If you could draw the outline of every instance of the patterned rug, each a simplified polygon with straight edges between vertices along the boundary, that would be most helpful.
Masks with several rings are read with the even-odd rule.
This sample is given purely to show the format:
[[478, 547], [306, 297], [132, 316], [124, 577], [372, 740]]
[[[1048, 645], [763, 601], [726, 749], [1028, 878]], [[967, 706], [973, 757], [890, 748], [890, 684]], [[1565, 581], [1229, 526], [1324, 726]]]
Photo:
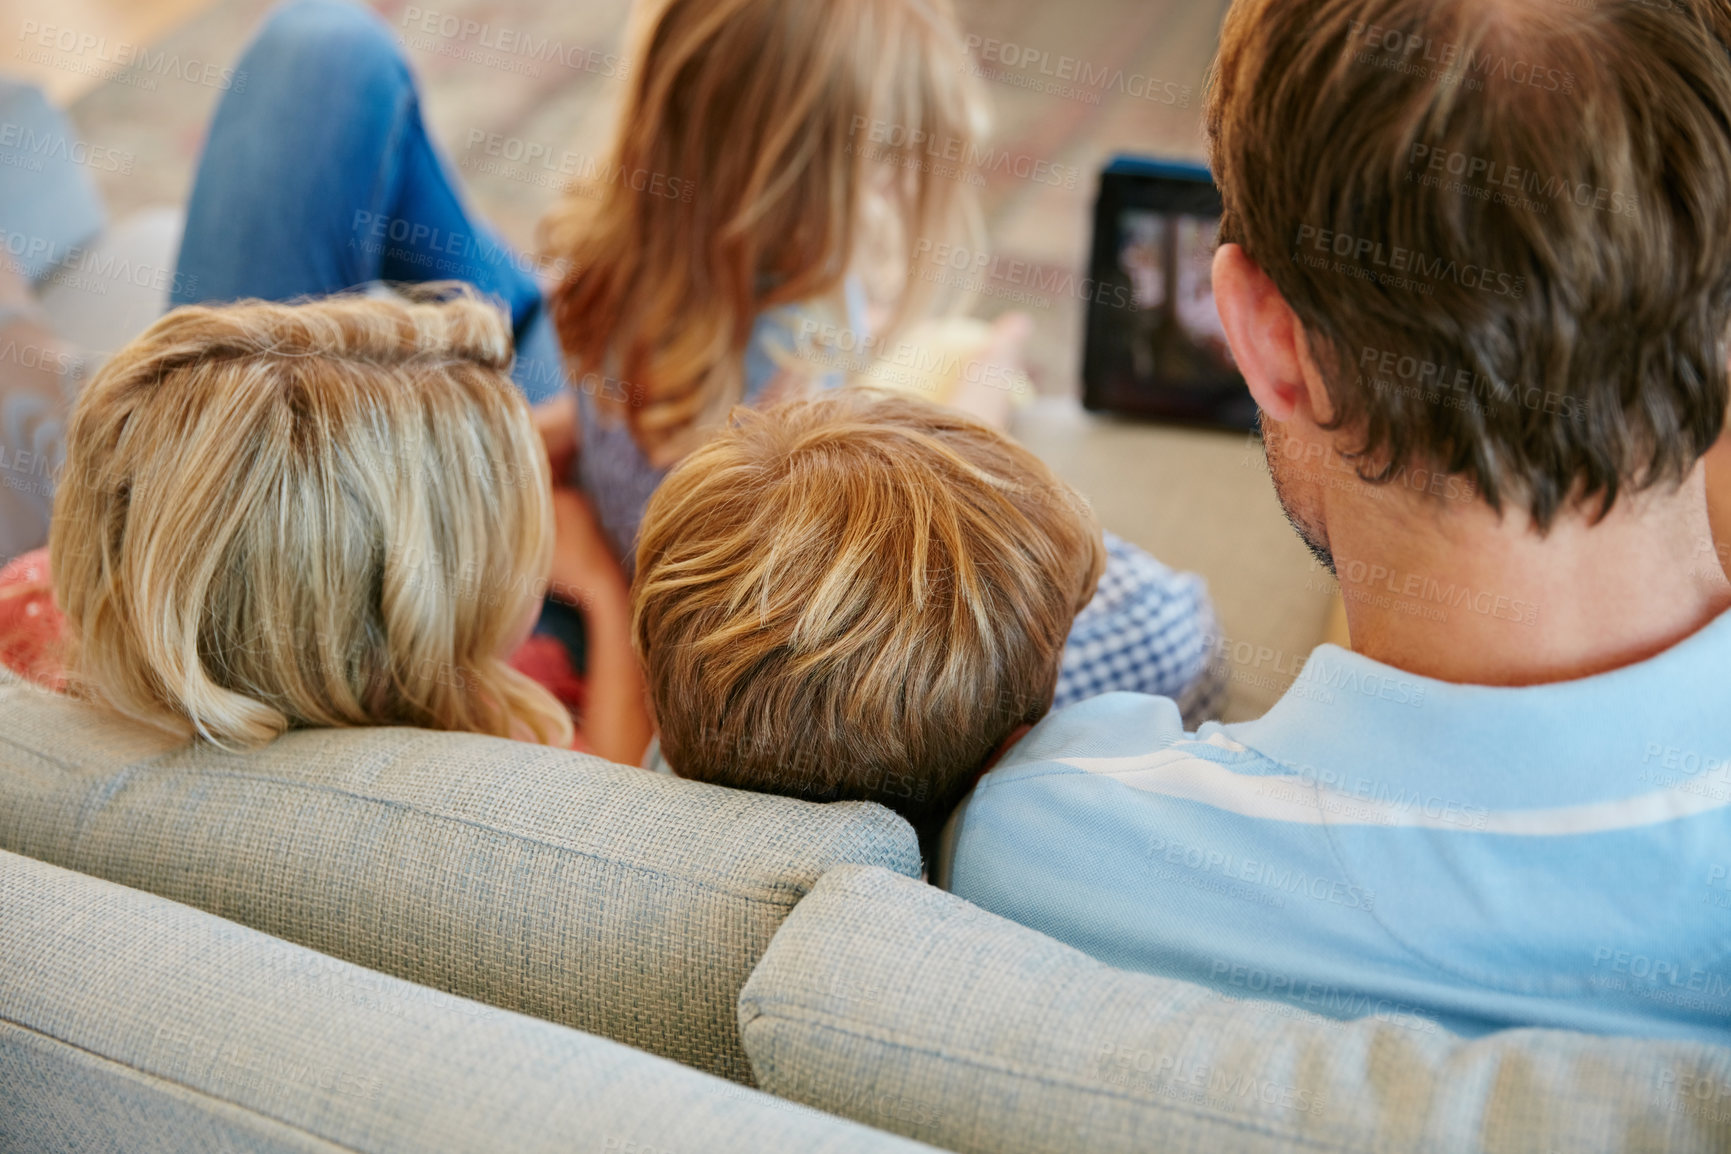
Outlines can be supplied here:
[[[994, 165], [984, 190], [993, 268], [1012, 272], [982, 286], [976, 311], [987, 318], [1013, 305], [1032, 313], [1036, 324], [1029, 346], [1030, 372], [1043, 393], [1074, 394], [1078, 387], [1082, 301], [1069, 292], [1028, 294], [1027, 284], [1079, 284], [1085, 274], [1096, 172], [1118, 151], [1200, 158], [1200, 94], [1226, 0], [961, 0], [974, 62], [995, 104]], [[532, 246], [536, 223], [558, 193], [545, 169], [504, 158], [532, 147], [583, 157], [603, 156], [623, 89], [616, 61], [624, 54], [630, 0], [432, 0], [418, 5], [380, 0], [372, 5], [394, 30], [419, 76], [432, 131], [461, 173], [473, 204], [515, 244]], [[140, 65], [118, 72], [71, 109], [83, 139], [135, 157], [131, 170], [96, 173], [116, 218], [141, 208], [185, 202], [206, 125], [232, 66], [273, 0], [222, 0], [157, 44]]]

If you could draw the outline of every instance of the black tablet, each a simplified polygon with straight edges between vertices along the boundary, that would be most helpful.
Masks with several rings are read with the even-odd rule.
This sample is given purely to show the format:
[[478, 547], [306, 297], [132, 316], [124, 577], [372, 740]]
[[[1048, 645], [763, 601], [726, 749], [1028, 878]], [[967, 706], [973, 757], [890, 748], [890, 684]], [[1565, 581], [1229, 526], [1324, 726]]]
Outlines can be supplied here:
[[1096, 289], [1090, 294], [1085, 329], [1083, 404], [1088, 409], [1243, 431], [1254, 427], [1256, 407], [1234, 365], [1213, 299], [1211, 269], [1223, 203], [1206, 167], [1119, 156], [1103, 170], [1096, 210], [1090, 273]]

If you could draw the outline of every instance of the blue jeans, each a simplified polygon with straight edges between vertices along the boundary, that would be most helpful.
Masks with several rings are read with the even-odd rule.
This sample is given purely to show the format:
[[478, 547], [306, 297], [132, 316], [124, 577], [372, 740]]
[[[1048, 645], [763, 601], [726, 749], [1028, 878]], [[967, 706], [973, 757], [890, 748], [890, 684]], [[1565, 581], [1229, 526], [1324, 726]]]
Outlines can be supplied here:
[[412, 75], [389, 28], [367, 9], [337, 0], [292, 0], [276, 9], [237, 67], [247, 85], [226, 92], [215, 115], [196, 178], [175, 280], [174, 305], [324, 295], [380, 282], [464, 281], [508, 307], [518, 345], [513, 377], [532, 404], [551, 398], [565, 385], [561, 357], [532, 263], [513, 251], [463, 205], [452, 171], [427, 136]]

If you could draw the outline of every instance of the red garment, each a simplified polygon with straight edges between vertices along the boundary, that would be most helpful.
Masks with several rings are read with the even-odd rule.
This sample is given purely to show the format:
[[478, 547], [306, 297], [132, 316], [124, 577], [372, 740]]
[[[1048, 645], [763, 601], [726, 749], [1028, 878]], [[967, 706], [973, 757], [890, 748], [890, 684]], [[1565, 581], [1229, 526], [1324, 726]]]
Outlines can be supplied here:
[[61, 646], [65, 620], [54, 603], [49, 572], [48, 550], [42, 549], [18, 557], [0, 570], [0, 663], [17, 674], [53, 689], [63, 686], [64, 658]]
[[[20, 556], [0, 570], [0, 664], [20, 675], [54, 690], [63, 689], [64, 659], [62, 644], [65, 622], [54, 601], [46, 548]], [[585, 682], [574, 670], [564, 647], [550, 637], [532, 636], [510, 659], [511, 666], [545, 686], [577, 717], [585, 700]], [[588, 751], [579, 734], [572, 748]]]
[[584, 680], [575, 670], [565, 647], [552, 637], [537, 634], [529, 637], [512, 656], [509, 663], [513, 668], [539, 682], [575, 713], [581, 711], [585, 703], [586, 691]]
[[[543, 685], [566, 707], [576, 721], [581, 718], [586, 701], [586, 685], [582, 676], [573, 668], [567, 648], [556, 639], [543, 635], [531, 635], [511, 657], [510, 666]], [[571, 748], [580, 752], [591, 752], [584, 740], [579, 723]]]

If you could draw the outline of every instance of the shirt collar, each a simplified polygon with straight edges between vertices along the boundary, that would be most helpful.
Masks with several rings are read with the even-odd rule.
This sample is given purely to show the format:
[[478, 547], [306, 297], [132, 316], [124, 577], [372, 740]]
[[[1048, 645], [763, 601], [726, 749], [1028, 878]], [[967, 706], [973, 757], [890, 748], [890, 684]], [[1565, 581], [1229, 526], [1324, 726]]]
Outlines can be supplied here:
[[1721, 790], [1731, 799], [1731, 613], [1727, 613], [1682, 642], [1646, 661], [1585, 679], [1523, 688], [1458, 685], [1413, 675], [1331, 644], [1318, 647], [1287, 694], [1260, 720], [1222, 727], [1230, 739], [1298, 772], [1323, 774], [1346, 790], [1448, 785], [1459, 793], [1492, 808], [1587, 804], [1671, 788]]

